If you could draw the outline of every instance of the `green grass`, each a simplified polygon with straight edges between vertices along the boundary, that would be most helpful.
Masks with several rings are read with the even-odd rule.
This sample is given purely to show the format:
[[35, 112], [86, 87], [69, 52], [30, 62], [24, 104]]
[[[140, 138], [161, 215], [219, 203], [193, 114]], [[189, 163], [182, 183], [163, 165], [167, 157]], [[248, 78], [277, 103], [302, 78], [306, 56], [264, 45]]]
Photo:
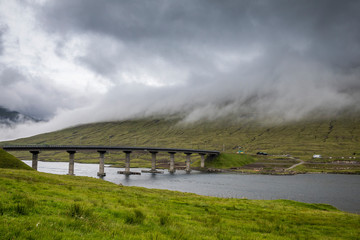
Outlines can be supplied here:
[[7, 152], [2, 149], [0, 149], [0, 168], [20, 169], [22, 169], [32, 170], [33, 169], [21, 161], [17, 158]]
[[212, 168], [222, 168], [220, 169], [229, 168], [240, 167], [247, 164], [251, 163], [255, 161], [255, 158], [249, 155], [243, 154], [222, 153], [213, 160], [211, 161], [207, 161], [205, 165], [205, 167]]
[[310, 204], [286, 200], [279, 200], [269, 201], [263, 200], [229, 199], [201, 196], [193, 194], [135, 187], [126, 187], [94, 178], [47, 174], [33, 171], [4, 169], [0, 169], [0, 233], [1, 239], [357, 239], [360, 234], [360, 215], [342, 212], [329, 205], [321, 204]]
[[294, 170], [301, 173], [307, 173], [311, 172], [322, 173], [330, 173], [349, 174], [360, 174], [360, 166], [358, 165], [344, 165], [324, 164], [304, 164], [299, 166], [298, 166], [293, 169]]

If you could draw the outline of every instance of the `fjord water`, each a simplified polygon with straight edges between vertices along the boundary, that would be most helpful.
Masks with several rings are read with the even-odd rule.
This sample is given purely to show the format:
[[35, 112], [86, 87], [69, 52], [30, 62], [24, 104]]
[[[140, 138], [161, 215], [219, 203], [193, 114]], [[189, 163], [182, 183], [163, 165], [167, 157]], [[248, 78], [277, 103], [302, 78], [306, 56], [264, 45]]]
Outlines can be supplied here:
[[[195, 193], [201, 195], [231, 198], [264, 199], [264, 200], [283, 199], [294, 200], [309, 203], [323, 203], [330, 204], [341, 210], [360, 214], [360, 175], [324, 174], [302, 174], [290, 176], [262, 175], [230, 174], [217, 174], [203, 173], [196, 171], [192, 171], [189, 175], [182, 171], [178, 171], [174, 174], [170, 174], [166, 169], [163, 174], [157, 174], [143, 173], [140, 175], [133, 175], [127, 176], [116, 173], [124, 168], [113, 168], [109, 166], [105, 166], [106, 176], [104, 180], [127, 186], [137, 186], [151, 188], [164, 189]], [[38, 166], [38, 171], [56, 174], [67, 174], [68, 170], [68, 162], [45, 162], [39, 161]], [[82, 176], [97, 177], [97, 173], [99, 168], [99, 164], [87, 164], [75, 163], [75, 175]], [[132, 171], [139, 172], [143, 169], [132, 169]], [[27, 164], [31, 166], [31, 161], [23, 161]]]

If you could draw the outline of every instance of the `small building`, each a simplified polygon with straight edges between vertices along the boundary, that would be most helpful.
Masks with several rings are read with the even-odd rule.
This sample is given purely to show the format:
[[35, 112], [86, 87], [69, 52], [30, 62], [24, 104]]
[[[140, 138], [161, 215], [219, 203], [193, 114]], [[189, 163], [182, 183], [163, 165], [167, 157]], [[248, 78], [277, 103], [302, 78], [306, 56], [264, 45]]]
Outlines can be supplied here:
[[317, 154], [315, 154], [314, 153], [313, 158], [322, 158], [322, 156]]

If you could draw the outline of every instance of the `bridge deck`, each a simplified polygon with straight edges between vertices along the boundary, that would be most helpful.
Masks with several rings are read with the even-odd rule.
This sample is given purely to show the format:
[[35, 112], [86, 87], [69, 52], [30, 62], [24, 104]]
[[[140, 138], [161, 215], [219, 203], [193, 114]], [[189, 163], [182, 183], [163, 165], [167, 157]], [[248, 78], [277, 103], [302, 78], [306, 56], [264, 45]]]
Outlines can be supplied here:
[[137, 151], [160, 152], [178, 152], [189, 153], [208, 154], [212, 154], [217, 155], [221, 153], [219, 151], [207, 150], [184, 149], [182, 148], [168, 148], [146, 147], [142, 147], [120, 146], [105, 146], [83, 145], [5, 145], [1, 147], [7, 151], [51, 151], [55, 150], [72, 151]]

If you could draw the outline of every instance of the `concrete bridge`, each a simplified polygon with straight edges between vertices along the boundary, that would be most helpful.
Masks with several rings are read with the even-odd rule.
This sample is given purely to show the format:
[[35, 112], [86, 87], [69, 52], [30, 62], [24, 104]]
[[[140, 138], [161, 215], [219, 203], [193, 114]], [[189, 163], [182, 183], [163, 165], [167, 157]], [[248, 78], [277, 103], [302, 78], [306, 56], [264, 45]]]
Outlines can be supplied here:
[[191, 154], [199, 154], [201, 157], [201, 168], [205, 167], [205, 156], [207, 155], [211, 157], [220, 154], [220, 151], [187, 149], [175, 148], [164, 148], [142, 147], [114, 146], [98, 146], [76, 145], [6, 145], [2, 147], [5, 151], [29, 151], [32, 155], [32, 168], [37, 170], [38, 160], [38, 156], [41, 151], [50, 151], [59, 150], [69, 152], [69, 168], [68, 175], [74, 175], [74, 165], [75, 153], [79, 152], [92, 151], [99, 153], [99, 172], [96, 174], [101, 177], [106, 176], [104, 171], [105, 155], [108, 151], [121, 151], [125, 153], [125, 171], [119, 171], [118, 173], [129, 175], [132, 174], [138, 174], [130, 171], [130, 156], [133, 151], [146, 151], [152, 154], [152, 165], [150, 173], [160, 173], [156, 169], [156, 155], [160, 152], [167, 152], [170, 156], [170, 163], [169, 172], [172, 173], [176, 172], [175, 165], [175, 153], [184, 153], [186, 156], [186, 172], [190, 173], [191, 170], [190, 165], [191, 160], [190, 158]]

